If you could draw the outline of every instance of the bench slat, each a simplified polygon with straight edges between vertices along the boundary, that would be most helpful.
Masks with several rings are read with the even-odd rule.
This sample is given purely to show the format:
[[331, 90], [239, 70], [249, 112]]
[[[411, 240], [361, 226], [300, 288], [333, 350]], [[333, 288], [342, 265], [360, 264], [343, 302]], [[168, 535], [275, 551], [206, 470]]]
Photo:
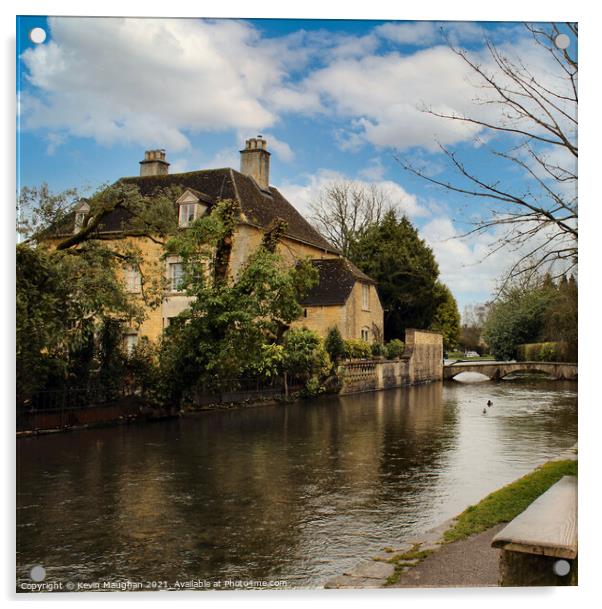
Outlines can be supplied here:
[[570, 559], [574, 559], [577, 555], [577, 478], [573, 476], [565, 476], [532, 503], [525, 511], [520, 514], [493, 538], [492, 546], [508, 550]]

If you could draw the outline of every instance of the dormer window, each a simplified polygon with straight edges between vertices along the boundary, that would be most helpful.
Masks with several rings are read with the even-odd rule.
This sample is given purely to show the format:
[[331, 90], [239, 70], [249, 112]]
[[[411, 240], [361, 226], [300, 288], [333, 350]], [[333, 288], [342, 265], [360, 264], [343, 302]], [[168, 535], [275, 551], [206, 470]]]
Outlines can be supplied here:
[[192, 189], [186, 189], [186, 190], [177, 201], [179, 208], [179, 227], [188, 227], [197, 219], [203, 216], [208, 208], [208, 204], [210, 201], [210, 197]]
[[191, 225], [197, 217], [197, 211], [198, 205], [195, 203], [188, 203], [180, 205], [180, 211], [179, 226], [186, 227]]

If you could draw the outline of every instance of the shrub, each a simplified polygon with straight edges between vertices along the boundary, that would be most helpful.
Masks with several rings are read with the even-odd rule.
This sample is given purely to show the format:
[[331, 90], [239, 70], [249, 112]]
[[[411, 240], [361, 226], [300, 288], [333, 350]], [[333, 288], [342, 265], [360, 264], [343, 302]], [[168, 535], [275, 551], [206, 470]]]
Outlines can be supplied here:
[[393, 339], [385, 345], [385, 356], [389, 359], [396, 359], [400, 357], [403, 353], [405, 349], [405, 343], [399, 339]]
[[568, 344], [561, 342], [544, 342], [540, 343], [528, 343], [522, 344], [517, 347], [517, 357], [519, 361], [570, 361], [568, 349]]
[[366, 359], [370, 358], [372, 354], [370, 344], [365, 341], [357, 339], [349, 339], [345, 341], [345, 354], [346, 358], [351, 359]]
[[329, 356], [324, 347], [321, 338], [314, 332], [305, 328], [294, 328], [287, 331], [284, 341], [283, 368], [289, 374], [307, 383], [313, 376], [320, 378], [328, 374], [331, 364]]
[[145, 397], [151, 397], [157, 385], [159, 372], [158, 367], [158, 350], [155, 344], [150, 341], [147, 337], [141, 337], [129, 355], [128, 353], [126, 367], [130, 381], [141, 393]]
[[382, 343], [378, 342], [374, 342], [371, 346], [371, 353], [373, 357], [379, 357], [384, 355], [385, 353], [384, 345]]
[[327, 352], [332, 362], [335, 364], [340, 360], [345, 357], [345, 343], [337, 326], [330, 328], [326, 337], [324, 345]]

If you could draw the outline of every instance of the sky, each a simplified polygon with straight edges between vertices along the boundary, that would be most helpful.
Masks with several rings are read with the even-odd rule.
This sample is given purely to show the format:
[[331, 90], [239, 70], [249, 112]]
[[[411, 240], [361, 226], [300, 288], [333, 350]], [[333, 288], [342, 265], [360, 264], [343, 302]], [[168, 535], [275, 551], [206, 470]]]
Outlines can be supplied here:
[[[246, 139], [262, 133], [271, 152], [270, 180], [306, 217], [323, 188], [334, 181], [349, 180], [380, 186], [400, 212], [407, 215], [436, 254], [442, 281], [450, 287], [460, 307], [489, 300], [498, 280], [519, 254], [507, 250], [490, 254], [500, 230], [459, 238], [479, 220], [490, 215], [490, 205], [437, 187], [403, 169], [402, 162], [410, 162], [443, 182], [455, 177], [438, 145], [452, 148], [475, 174], [499, 180], [524, 193], [529, 187], [529, 175], [496, 164], [490, 150], [508, 149], [515, 143], [506, 136], [494, 136], [474, 125], [433, 117], [423, 109], [474, 116], [493, 122], [500, 119], [500, 106], [477, 102], [489, 99], [449, 44], [467, 50], [486, 67], [492, 62], [485, 46], [487, 40], [532, 68], [541, 78], [554, 80], [554, 69], [522, 24], [504, 22], [369, 21], [363, 20], [81, 18], [77, 17], [22, 17], [17, 20], [18, 159], [17, 188], [47, 183], [55, 191], [76, 187], [86, 194], [121, 177], [138, 174], [144, 149], [165, 148], [172, 173], [227, 166], [239, 169], [239, 152]], [[43, 43], [33, 43], [28, 34], [36, 26], [47, 33]]]

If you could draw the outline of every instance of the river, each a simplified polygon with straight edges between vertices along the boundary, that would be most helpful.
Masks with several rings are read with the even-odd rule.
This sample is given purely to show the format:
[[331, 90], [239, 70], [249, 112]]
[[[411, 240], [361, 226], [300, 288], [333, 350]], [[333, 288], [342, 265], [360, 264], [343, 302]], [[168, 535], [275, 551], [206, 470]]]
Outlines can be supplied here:
[[33, 564], [46, 568], [46, 581], [81, 582], [112, 581], [168, 582], [195, 580], [286, 580], [288, 587], [316, 587], [363, 559], [455, 515], [490, 492], [524, 474], [577, 441], [577, 384], [570, 382], [520, 378], [493, 383], [470, 384], [447, 382], [344, 397], [329, 396], [297, 404], [205, 412], [169, 421], [93, 429], [17, 440], [17, 575], [26, 580]]

